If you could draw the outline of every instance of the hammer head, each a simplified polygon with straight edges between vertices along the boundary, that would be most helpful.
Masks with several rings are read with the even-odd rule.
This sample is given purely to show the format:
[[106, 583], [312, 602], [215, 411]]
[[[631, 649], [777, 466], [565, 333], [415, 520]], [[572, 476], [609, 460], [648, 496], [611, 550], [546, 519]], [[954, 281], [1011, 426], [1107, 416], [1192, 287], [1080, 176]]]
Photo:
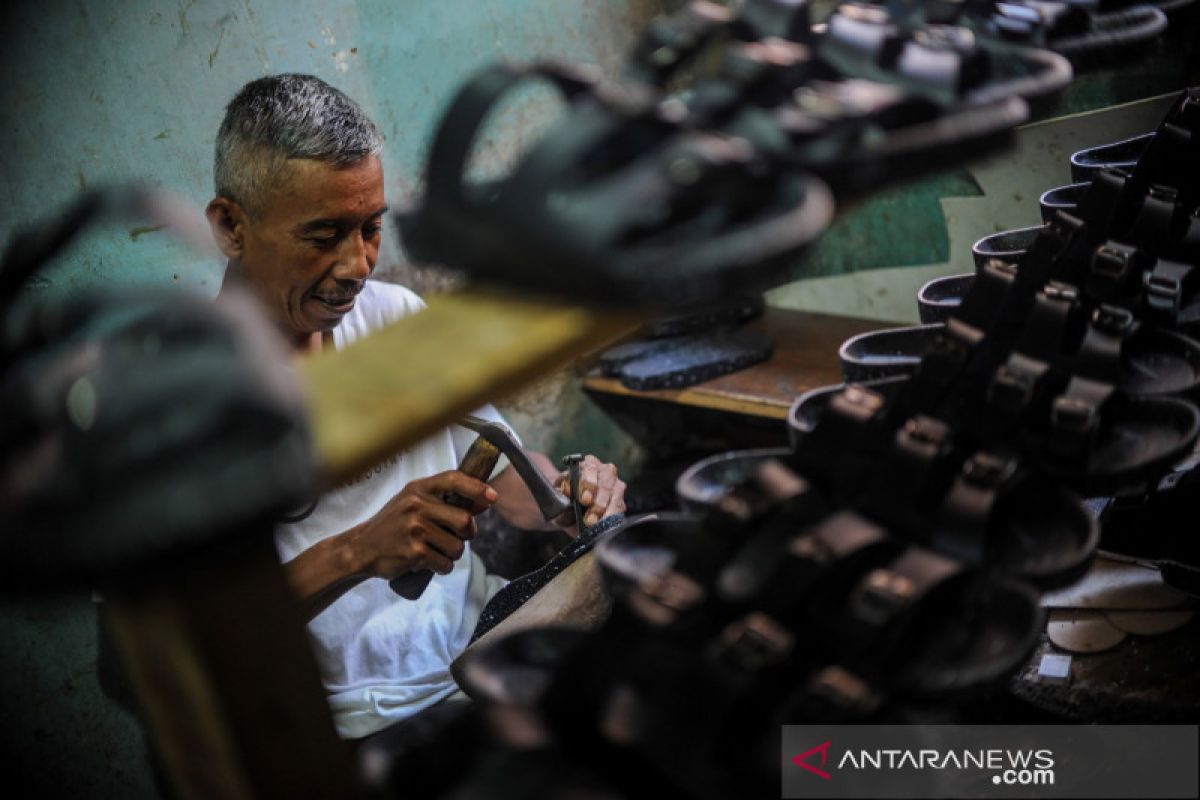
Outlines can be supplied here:
[[529, 489], [544, 519], [551, 520], [572, 509], [572, 503], [568, 498], [552, 486], [548, 479], [532, 461], [508, 428], [500, 424], [467, 414], [460, 422], [461, 425], [475, 432], [501, 451], [509, 460]]

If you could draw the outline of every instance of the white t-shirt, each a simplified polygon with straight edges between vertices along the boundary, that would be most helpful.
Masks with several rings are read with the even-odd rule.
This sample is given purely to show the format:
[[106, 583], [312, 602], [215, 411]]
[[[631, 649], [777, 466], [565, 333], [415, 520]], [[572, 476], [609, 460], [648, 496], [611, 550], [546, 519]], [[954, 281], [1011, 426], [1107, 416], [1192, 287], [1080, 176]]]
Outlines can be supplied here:
[[[384, 579], [367, 579], [339, 598], [309, 623], [317, 659], [339, 733], [345, 737], [362, 737], [427, 708], [457, 690], [448, 665], [465, 649], [484, 605], [504, 584], [503, 578], [487, 575], [481, 562], [469, 546], [448, 575], [436, 575], [418, 601], [408, 601], [395, 594]], [[282, 560], [287, 562], [323, 538], [345, 531], [373, 516], [410, 481], [455, 468], [475, 437], [475, 433], [455, 425], [413, 446], [335, 490], [322, 495], [312, 515], [299, 522], [276, 527], [276, 544]], [[352, 310], [333, 331], [333, 344], [337, 350], [371, 331], [425, 307], [419, 297], [399, 285], [368, 281]], [[494, 407], [486, 406], [477, 415], [504, 422]], [[508, 464], [502, 457], [497, 473]]]

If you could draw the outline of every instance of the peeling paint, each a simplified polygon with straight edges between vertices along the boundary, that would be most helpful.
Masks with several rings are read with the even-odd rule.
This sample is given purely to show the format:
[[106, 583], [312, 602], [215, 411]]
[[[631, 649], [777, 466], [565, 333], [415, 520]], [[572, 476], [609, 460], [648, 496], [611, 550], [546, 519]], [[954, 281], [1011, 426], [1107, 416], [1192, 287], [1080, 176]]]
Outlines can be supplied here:
[[129, 229], [129, 237], [132, 241], [136, 241], [143, 235], [159, 231], [169, 227], [165, 224], [159, 224], [161, 225], [147, 226], [139, 226]]
[[222, 25], [219, 31], [218, 39], [215, 48], [210, 53], [208, 57], [208, 64], [210, 69], [212, 68], [216, 58], [219, 53], [220, 48], [225, 32], [225, 27]]

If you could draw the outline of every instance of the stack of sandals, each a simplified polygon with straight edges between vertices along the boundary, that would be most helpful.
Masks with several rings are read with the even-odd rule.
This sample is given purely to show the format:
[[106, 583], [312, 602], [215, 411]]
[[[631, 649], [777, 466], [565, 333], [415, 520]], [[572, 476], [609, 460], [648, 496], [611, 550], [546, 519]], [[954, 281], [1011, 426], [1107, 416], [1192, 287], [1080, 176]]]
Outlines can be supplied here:
[[[683, 512], [630, 520], [591, 539], [614, 608], [595, 631], [542, 627], [491, 639], [463, 660], [459, 681], [479, 701], [438, 731], [422, 730], [393, 752], [377, 781], [400, 792], [459, 797], [586, 792], [623, 797], [777, 795], [780, 724], [937, 721], [997, 720], [996, 695], [1032, 653], [1046, 625], [1039, 592], [1069, 585], [1087, 570], [1100, 542], [1100, 525], [1080, 497], [1150, 492], [1163, 484], [1200, 435], [1200, 349], [1187, 335], [1200, 172], [1193, 137], [1200, 93], [1187, 92], [1153, 136], [1121, 147], [1115, 168], [1102, 152], [1079, 158], [1089, 186], [1048, 211], [1045, 226], [993, 239], [975, 274], [938, 298], [937, 324], [912, 334], [916, 356], [880, 364], [863, 349], [855, 382], [806, 394], [790, 410], [791, 448], [720, 454], [693, 465], [676, 486]], [[935, 10], [847, 3], [815, 29], [801, 3], [746, 3], [738, 14], [700, 1], [651, 26], [630, 60], [628, 74], [648, 92], [608, 89], [562, 67], [493, 68], [469, 83], [448, 112], [434, 143], [426, 197], [399, 220], [409, 252], [488, 280], [624, 303], [710, 302], [725, 292], [767, 285], [812, 242], [839, 199], [988, 149], [1070, 79], [1068, 62], [1038, 45], [1070, 50], [1062, 28], [989, 36], [982, 21], [955, 28]], [[505, 179], [471, 187], [462, 178], [470, 143], [500, 95], [531, 75], [549, 80], [571, 98], [571, 121], [544, 136]], [[967, 4], [958, 12], [986, 18], [985, 4]], [[660, 99], [686, 77], [692, 91]]]
[[[814, 32], [805, 3], [754, 0], [738, 15], [709, 2], [696, 2], [650, 28], [630, 59], [626, 83], [603, 86], [589, 72], [563, 64], [497, 65], [481, 70], [455, 97], [439, 124], [427, 162], [425, 195], [397, 216], [403, 244], [412, 259], [460, 269], [475, 279], [613, 305], [685, 308], [759, 290], [782, 281], [832, 219], [835, 197], [849, 196], [1001, 147], [1029, 113], [1029, 104], [1053, 100], [1073, 74], [1068, 60], [1049, 51], [976, 37], [964, 28], [945, 25], [900, 26], [880, 7], [846, 3], [820, 33]], [[568, 114], [525, 152], [508, 176], [475, 184], [465, 177], [472, 150], [493, 110], [516, 88], [532, 80], [547, 82], [562, 95]], [[694, 84], [687, 93], [670, 93], [686, 77]]]
[[[1200, 398], [1200, 291], [1200, 90], [1184, 91], [1156, 131], [1121, 142], [1075, 153], [1070, 160], [1084, 190], [1067, 208], [1044, 209], [1046, 226], [1004, 232], [983, 238], [974, 246], [977, 273], [934, 280], [922, 288], [918, 299], [924, 326], [865, 335], [846, 342], [840, 353], [847, 381], [878, 377], [888, 386], [921, 367], [920, 352], [971, 311], [967, 305], [998, 272], [1018, 274], [1049, 231], [1085, 222], [1090, 250], [1063, 260], [1034, 299], [1026, 329], [1015, 339], [1008, 370], [1028, 383], [1027, 369], [1066, 373], [1117, 387], [1101, 406], [1123, 406], [1127, 415], [1135, 405], [1173, 398], [1194, 402]], [[1162, 415], [1156, 424], [1116, 424], [1109, 437], [1126, 436], [1130, 444], [1099, 451], [1115, 473], [1117, 464], [1128, 463], [1127, 475], [1081, 482], [1080, 489], [1091, 495], [1117, 495], [1101, 504], [1105, 549], [1159, 562], [1165, 580], [1188, 592], [1200, 591], [1200, 547], [1172, 533], [1186, 513], [1186, 492], [1196, 484], [1195, 459], [1163, 426]], [[807, 409], [796, 409], [800, 418], [824, 402], [820, 392], [806, 399]], [[1038, 435], [1024, 430], [1027, 440]]]

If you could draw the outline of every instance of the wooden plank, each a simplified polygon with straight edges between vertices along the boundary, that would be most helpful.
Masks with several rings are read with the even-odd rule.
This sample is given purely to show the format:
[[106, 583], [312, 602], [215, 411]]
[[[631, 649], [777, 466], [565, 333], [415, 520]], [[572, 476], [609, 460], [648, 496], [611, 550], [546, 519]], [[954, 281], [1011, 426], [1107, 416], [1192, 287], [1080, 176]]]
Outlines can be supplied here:
[[303, 362], [300, 369], [307, 391], [316, 450], [328, 483], [335, 484], [353, 476], [487, 402], [493, 401], [595, 349], [603, 348], [635, 329], [640, 320], [632, 314], [590, 310], [547, 301], [517, 299], [468, 291], [431, 297], [428, 309], [384, 328], [340, 351], [325, 352]]
[[608, 394], [644, 398], [771, 419], [785, 419], [790, 406], [797, 396], [813, 388], [841, 382], [841, 373], [836, 353], [843, 341], [861, 332], [889, 327], [894, 324], [882, 321], [769, 307], [763, 316], [751, 322], [747, 327], [763, 331], [770, 336], [775, 346], [772, 356], [763, 363], [683, 389], [640, 391], [628, 389], [617, 379], [594, 374], [586, 376], [582, 384], [586, 390]]
[[367, 796], [347, 745], [336, 733], [299, 608], [286, 584], [269, 526], [255, 525], [228, 539], [219, 551], [159, 570], [142, 582], [133, 582], [107, 593], [104, 609], [158, 752], [173, 782], [173, 796], [186, 800], [209, 798], [355, 798]]

